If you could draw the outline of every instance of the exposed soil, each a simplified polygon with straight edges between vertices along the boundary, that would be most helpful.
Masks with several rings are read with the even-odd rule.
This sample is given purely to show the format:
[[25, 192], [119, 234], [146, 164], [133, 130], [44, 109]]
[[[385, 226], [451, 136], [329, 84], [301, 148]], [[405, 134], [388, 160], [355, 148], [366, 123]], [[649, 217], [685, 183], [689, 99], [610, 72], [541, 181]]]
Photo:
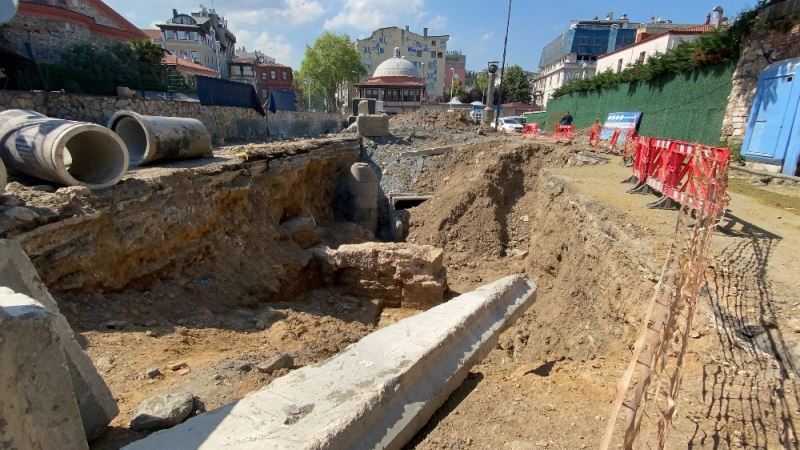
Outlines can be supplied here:
[[[574, 448], [597, 447], [604, 431], [617, 380], [628, 362], [631, 348], [674, 230], [676, 211], [651, 210], [643, 206], [654, 198], [624, 193], [628, 186], [618, 183], [630, 175], [630, 169], [609, 163], [579, 167], [594, 157], [576, 148], [546, 148], [516, 141], [464, 153], [446, 172], [428, 172], [429, 180], [442, 180], [432, 199], [411, 211], [411, 241], [441, 244], [448, 250], [448, 276], [453, 287], [462, 292], [511, 272], [524, 271], [535, 278], [539, 286], [537, 302], [501, 339], [500, 346], [478, 367], [409, 447], [425, 449], [454, 448]], [[694, 327], [675, 424], [666, 448], [797, 448], [798, 394], [794, 380], [799, 338], [796, 266], [791, 259], [800, 249], [800, 223], [795, 215], [765, 200], [763, 194], [735, 185], [726, 227], [714, 237], [705, 295]], [[779, 193], [792, 199], [797, 193], [788, 189]]]
[[[81, 190], [12, 186], [13, 194], [0, 197], [0, 210], [22, 204], [40, 214], [32, 223], [0, 222], [0, 231], [22, 242], [42, 274], [119, 403], [121, 414], [93, 448], [113, 449], [144, 435], [126, 428], [133, 411], [141, 401], [155, 394], [189, 389], [209, 410], [260, 388], [290, 370], [328, 358], [375, 329], [417, 313], [416, 309], [384, 309], [380, 298], [356, 298], [319, 280], [312, 250], [295, 242], [282, 226], [292, 218], [314, 216], [322, 243], [331, 246], [374, 239], [370, 233], [342, 220], [334, 209], [337, 181], [360, 151], [343, 140], [319, 154], [309, 142], [225, 148], [217, 159], [139, 169], [115, 191], [92, 196]], [[461, 114], [419, 113], [392, 118], [393, 137], [361, 141], [360, 156], [380, 172], [382, 193], [411, 192], [433, 194], [433, 198], [410, 210], [409, 242], [442, 246], [451, 296], [513, 273], [528, 273], [539, 285], [535, 305], [501, 337], [498, 347], [481, 363], [408, 447], [423, 449], [518, 449], [598, 447], [618, 380], [627, 363], [674, 230], [676, 211], [648, 210], [644, 205], [654, 198], [625, 193], [630, 169], [618, 166], [617, 159], [575, 146], [541, 144], [524, 138], [481, 134]], [[800, 254], [800, 225], [794, 188], [732, 180], [729, 218], [714, 238], [704, 294], [686, 365], [677, 418], [667, 448], [797, 448], [798, 392], [795, 385], [796, 363], [800, 362], [800, 324], [796, 254]], [[293, 367], [266, 374], [255, 369], [259, 363], [281, 352], [293, 356]], [[439, 156], [405, 157], [402, 152], [447, 145], [453, 149]], [[160, 375], [146, 376], [149, 368], [159, 368]], [[259, 318], [279, 312], [265, 325]]]

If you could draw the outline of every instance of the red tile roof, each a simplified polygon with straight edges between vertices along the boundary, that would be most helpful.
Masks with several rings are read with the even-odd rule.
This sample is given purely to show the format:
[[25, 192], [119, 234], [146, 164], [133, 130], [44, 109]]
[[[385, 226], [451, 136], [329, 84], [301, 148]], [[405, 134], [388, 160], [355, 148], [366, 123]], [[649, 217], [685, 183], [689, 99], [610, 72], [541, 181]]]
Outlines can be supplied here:
[[667, 32], [673, 32], [686, 33], [684, 32], [693, 33], [703, 33], [715, 30], [715, 26], [710, 24], [705, 24], [703, 25], [697, 25], [685, 27], [677, 28]]
[[162, 37], [162, 33], [160, 29], [141, 29], [141, 31], [145, 34], [151, 39], [155, 39], [160, 40]]
[[178, 67], [178, 69], [183, 68], [191, 72], [199, 72], [211, 76], [217, 76], [218, 72], [215, 70], [193, 62], [173, 55], [165, 55], [162, 59], [162, 61], [165, 65]]

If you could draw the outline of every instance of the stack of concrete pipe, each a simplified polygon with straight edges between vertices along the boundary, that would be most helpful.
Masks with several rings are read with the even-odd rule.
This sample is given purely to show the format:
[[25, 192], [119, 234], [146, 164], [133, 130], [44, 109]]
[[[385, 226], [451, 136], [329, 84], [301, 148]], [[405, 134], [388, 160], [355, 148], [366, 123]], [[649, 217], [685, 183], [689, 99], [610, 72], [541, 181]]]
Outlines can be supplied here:
[[204, 124], [197, 119], [142, 115], [131, 111], [119, 111], [112, 116], [108, 124], [108, 128], [117, 133], [127, 146], [131, 165], [136, 166], [159, 160], [170, 159], [186, 159], [206, 157], [212, 157], [211, 138]]
[[136, 166], [158, 160], [212, 157], [211, 138], [204, 124], [197, 119], [148, 116], [129, 111], [120, 111], [113, 115], [107, 128], [91, 123], [52, 118], [33, 111], [19, 110], [0, 111], [0, 193], [7, 182], [4, 162], [11, 170], [54, 183], [71, 186], [83, 186], [93, 189], [101, 189], [115, 185], [127, 171], [130, 165]]
[[33, 111], [15, 110], [0, 111], [0, 156], [9, 169], [54, 183], [72, 186], [83, 186], [93, 189], [101, 189], [116, 184], [127, 170], [129, 157], [124, 143], [118, 136], [106, 128], [95, 124], [51, 118]]

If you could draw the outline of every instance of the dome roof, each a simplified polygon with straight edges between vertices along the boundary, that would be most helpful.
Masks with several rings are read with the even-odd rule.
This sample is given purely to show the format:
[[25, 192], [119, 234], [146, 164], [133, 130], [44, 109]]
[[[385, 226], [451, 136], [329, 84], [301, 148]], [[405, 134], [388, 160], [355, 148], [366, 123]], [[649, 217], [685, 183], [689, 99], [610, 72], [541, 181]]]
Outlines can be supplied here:
[[399, 49], [395, 49], [396, 56], [388, 59], [378, 65], [373, 74], [373, 78], [392, 77], [396, 77], [400, 76], [405, 77], [422, 78], [418, 70], [414, 64], [407, 60], [399, 57]]

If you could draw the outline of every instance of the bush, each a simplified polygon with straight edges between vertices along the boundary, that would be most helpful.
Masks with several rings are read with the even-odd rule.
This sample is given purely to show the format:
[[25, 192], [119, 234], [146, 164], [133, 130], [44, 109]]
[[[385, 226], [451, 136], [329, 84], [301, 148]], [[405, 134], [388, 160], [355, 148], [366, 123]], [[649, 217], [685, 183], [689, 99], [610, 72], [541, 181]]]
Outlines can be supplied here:
[[689, 73], [701, 67], [721, 64], [738, 59], [740, 52], [740, 41], [756, 22], [758, 8], [763, 7], [764, 1], [755, 9], [741, 13], [732, 24], [704, 34], [692, 42], [684, 42], [665, 53], [649, 57], [646, 63], [637, 63], [620, 72], [614, 72], [610, 69], [590, 79], [576, 79], [557, 89], [553, 94], [553, 98], [574, 93], [593, 91], [616, 86], [620, 84], [641, 81], [649, 81], [668, 73]]

